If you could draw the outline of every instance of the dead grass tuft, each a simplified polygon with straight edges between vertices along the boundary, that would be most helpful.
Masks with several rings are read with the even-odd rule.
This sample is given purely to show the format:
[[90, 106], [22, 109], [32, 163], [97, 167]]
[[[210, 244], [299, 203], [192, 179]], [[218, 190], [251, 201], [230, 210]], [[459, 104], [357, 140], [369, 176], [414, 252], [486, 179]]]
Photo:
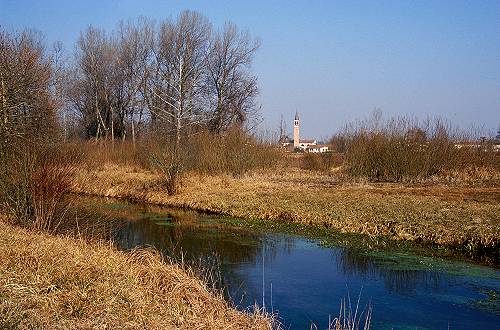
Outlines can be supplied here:
[[0, 328], [105, 329], [113, 328], [132, 329], [165, 329], [170, 328], [195, 329], [271, 329], [271, 320], [263, 315], [239, 312], [229, 306], [220, 295], [210, 292], [202, 281], [190, 275], [188, 270], [180, 266], [166, 262], [158, 253], [150, 250], [138, 250], [131, 253], [123, 253], [106, 243], [89, 243], [81, 240], [38, 233], [0, 223]]

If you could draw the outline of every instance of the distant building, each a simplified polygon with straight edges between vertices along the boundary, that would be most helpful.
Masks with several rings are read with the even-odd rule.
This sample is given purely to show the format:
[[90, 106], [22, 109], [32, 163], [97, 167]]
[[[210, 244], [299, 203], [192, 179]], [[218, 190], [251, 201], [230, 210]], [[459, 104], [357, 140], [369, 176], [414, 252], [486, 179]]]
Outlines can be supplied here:
[[285, 148], [286, 146], [289, 151], [297, 151], [308, 152], [321, 153], [326, 152], [330, 150], [330, 146], [325, 144], [318, 144], [315, 139], [306, 139], [300, 140], [300, 122], [298, 112], [296, 112], [294, 120], [293, 136], [293, 140], [291, 140], [286, 136], [282, 143]]
[[314, 144], [316, 145], [311, 145], [306, 148], [306, 150], [307, 152], [320, 153], [328, 152], [330, 147], [329, 145], [321, 144]]
[[299, 144], [299, 148], [304, 149], [304, 150], [310, 147], [310, 146], [314, 146], [318, 143], [317, 142], [316, 140], [308, 139], [310, 140], [304, 139], [306, 140], [300, 140]]
[[294, 135], [293, 144], [294, 148], [299, 148], [300, 146], [300, 129], [298, 112], [296, 111], [295, 117], [294, 120], [294, 130], [293, 137]]

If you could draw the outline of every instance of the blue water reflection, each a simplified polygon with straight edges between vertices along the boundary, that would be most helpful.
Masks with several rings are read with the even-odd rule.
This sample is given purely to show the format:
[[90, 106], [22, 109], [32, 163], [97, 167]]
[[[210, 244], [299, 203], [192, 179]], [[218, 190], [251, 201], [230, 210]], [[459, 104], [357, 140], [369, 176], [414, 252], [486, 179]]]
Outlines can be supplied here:
[[241, 310], [257, 304], [277, 313], [285, 328], [298, 329], [309, 329], [312, 322], [320, 329], [327, 329], [329, 319], [338, 316], [341, 299], [350, 297], [353, 312], [360, 296], [359, 313], [371, 304], [373, 314], [372, 323], [374, 329], [488, 329], [499, 328], [500, 320], [499, 292], [500, 280], [500, 271], [488, 267], [460, 262], [453, 262], [430, 258], [385, 254], [371, 254], [350, 248], [323, 248], [316, 240], [279, 233], [266, 233], [222, 225], [217, 221], [217, 217], [135, 206], [131, 206], [125, 210], [120, 210], [120, 217], [127, 222], [117, 232], [116, 239], [123, 250], [146, 245], [155, 246], [168, 256], [183, 251], [185, 259], [216, 263], [221, 273], [220, 284], [227, 289], [226, 294]]

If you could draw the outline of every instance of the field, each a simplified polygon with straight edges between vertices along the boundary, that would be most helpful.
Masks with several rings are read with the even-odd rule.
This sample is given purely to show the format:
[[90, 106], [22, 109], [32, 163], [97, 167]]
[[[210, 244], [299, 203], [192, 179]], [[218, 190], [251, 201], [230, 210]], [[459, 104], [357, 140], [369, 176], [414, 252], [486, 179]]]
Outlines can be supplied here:
[[322, 226], [344, 232], [386, 237], [396, 240], [404, 240], [427, 244], [438, 244], [455, 249], [497, 255], [500, 241], [500, 188], [496, 186], [448, 186], [443, 184], [425, 185], [409, 185], [382, 183], [342, 183], [333, 176], [322, 175], [299, 169], [270, 173], [259, 172], [238, 178], [224, 175], [208, 176], [193, 174], [186, 177], [178, 194], [170, 197], [161, 186], [159, 175], [141, 168], [113, 165], [108, 165], [95, 169], [82, 169], [78, 171], [74, 192], [127, 199], [157, 204], [187, 208], [245, 218], [264, 219], [271, 221], [288, 222]]

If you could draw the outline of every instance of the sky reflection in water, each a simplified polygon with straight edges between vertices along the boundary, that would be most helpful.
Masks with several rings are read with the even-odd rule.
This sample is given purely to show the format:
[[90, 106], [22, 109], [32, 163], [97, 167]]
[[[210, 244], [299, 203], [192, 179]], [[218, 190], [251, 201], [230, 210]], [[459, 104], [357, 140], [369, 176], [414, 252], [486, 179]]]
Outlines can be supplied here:
[[182, 251], [186, 260], [190, 260], [210, 268], [216, 265], [220, 272], [219, 284], [227, 289], [226, 293], [241, 310], [256, 303], [262, 306], [263, 280], [262, 276], [264, 271], [264, 302], [267, 309], [276, 312], [287, 329], [309, 329], [312, 321], [321, 329], [327, 329], [329, 316], [333, 319], [338, 315], [341, 299], [350, 296], [352, 308], [356, 308], [357, 298], [361, 296], [360, 309], [364, 310], [369, 303], [373, 309], [373, 329], [423, 329], [462, 329], [495, 328], [500, 322], [500, 310], [498, 294], [500, 290], [500, 271], [491, 268], [458, 262], [442, 261], [438, 259], [400, 255], [371, 255], [352, 249], [319, 247], [318, 241], [279, 233], [263, 233], [219, 224], [216, 217], [136, 205], [120, 206], [109, 204], [103, 208], [115, 211], [115, 216], [127, 221], [117, 232], [116, 239], [121, 249], [127, 249], [147, 245], [154, 246], [168, 256], [177, 255]]

